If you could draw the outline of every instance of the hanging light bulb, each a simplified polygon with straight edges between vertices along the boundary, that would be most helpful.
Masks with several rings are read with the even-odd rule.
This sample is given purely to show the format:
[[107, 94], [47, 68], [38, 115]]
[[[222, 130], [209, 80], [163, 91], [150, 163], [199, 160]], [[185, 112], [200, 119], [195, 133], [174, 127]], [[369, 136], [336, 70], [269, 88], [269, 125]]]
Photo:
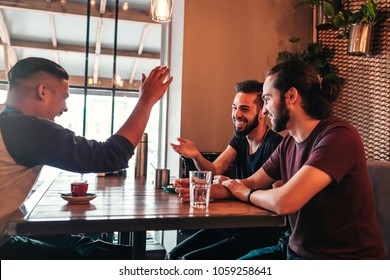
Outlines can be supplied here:
[[119, 87], [123, 86], [123, 81], [120, 75], [118, 74], [116, 74], [115, 77], [115, 85]]
[[122, 8], [124, 11], [127, 11], [129, 7], [128, 2], [124, 2]]
[[170, 22], [171, 20], [174, 3], [174, 0], [151, 0], [151, 9], [152, 19], [157, 22]]

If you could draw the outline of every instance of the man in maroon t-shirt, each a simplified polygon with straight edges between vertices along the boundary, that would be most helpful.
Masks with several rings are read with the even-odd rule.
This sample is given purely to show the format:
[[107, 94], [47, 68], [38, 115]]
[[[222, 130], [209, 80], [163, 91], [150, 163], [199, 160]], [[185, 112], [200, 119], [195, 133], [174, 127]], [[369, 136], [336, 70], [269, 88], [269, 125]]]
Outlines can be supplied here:
[[[283, 215], [288, 215], [292, 233], [288, 243], [251, 251], [240, 259], [384, 259], [384, 247], [376, 217], [373, 192], [368, 174], [364, 149], [361, 139], [355, 128], [346, 122], [331, 116], [331, 105], [340, 93], [340, 85], [330, 79], [320, 78], [312, 67], [302, 61], [289, 61], [274, 66], [267, 74], [263, 90], [263, 99], [265, 104], [262, 112], [270, 117], [272, 129], [278, 132], [287, 129], [289, 133], [261, 169], [250, 177], [242, 180], [229, 180], [222, 183], [227, 189], [220, 189], [219, 197], [227, 197], [232, 195], [241, 200]], [[262, 191], [261, 187], [272, 184], [275, 180], [282, 180], [284, 186]]]

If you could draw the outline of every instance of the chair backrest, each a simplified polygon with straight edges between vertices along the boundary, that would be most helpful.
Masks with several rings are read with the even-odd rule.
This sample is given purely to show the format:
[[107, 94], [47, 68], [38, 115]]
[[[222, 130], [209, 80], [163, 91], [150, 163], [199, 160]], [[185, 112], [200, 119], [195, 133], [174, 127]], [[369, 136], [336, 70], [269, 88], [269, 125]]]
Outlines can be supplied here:
[[386, 259], [390, 259], [390, 162], [378, 161], [368, 161], [367, 164], [369, 173], [373, 186], [376, 204], [376, 210], [378, 222], [381, 228], [382, 235], [384, 242], [386, 255], [385, 256]]

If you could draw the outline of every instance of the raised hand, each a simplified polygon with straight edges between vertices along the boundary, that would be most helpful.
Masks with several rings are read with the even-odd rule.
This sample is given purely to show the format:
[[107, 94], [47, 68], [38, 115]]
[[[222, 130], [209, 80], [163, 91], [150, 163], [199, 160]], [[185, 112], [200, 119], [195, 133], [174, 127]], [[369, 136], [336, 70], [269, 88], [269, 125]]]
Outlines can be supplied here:
[[143, 134], [149, 118], [153, 106], [163, 95], [172, 81], [173, 77], [167, 78], [169, 74], [169, 68], [165, 66], [158, 66], [151, 71], [148, 77], [142, 74], [142, 83], [139, 90], [140, 95], [136, 105], [123, 125], [118, 129], [117, 134], [127, 138], [132, 143], [134, 147], [137, 146]]
[[151, 104], [155, 104], [163, 95], [174, 78], [172, 76], [168, 78], [170, 70], [167, 66], [156, 66], [150, 73], [148, 77], [145, 76], [145, 74], [142, 74], [142, 82], [139, 90], [140, 98], [139, 96], [140, 101], [150, 102]]
[[175, 144], [171, 143], [171, 145], [175, 151], [179, 154], [184, 156], [184, 157], [193, 159], [199, 156], [200, 155], [200, 151], [196, 148], [195, 144], [190, 140], [183, 138], [179, 137], [177, 139], [179, 143], [180, 144]]

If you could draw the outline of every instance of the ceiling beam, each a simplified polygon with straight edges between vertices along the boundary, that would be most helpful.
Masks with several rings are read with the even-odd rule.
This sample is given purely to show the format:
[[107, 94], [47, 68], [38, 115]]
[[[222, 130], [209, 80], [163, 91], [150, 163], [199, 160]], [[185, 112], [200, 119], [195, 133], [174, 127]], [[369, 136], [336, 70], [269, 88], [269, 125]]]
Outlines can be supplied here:
[[[150, 25], [149, 24], [145, 24], [147, 25], [144, 25], [143, 32], [141, 36], [141, 37], [138, 50], [138, 55], [141, 55], [143, 52], [144, 47], [144, 43], [147, 33], [148, 29]], [[132, 83], [134, 80], [135, 73], [137, 69], [138, 65], [138, 58], [135, 58], [134, 62], [129, 79], [129, 83]]]
[[[122, 86], [115, 86], [116, 90], [122, 90], [120, 89], [127, 90], [132, 90], [139, 91], [140, 81], [138, 80], [131, 83], [124, 81], [124, 82]], [[70, 86], [75, 86], [84, 87], [84, 77], [80, 76], [70, 76], [69, 81]], [[99, 78], [99, 80], [98, 84], [92, 86], [103, 88], [112, 89], [112, 79], [110, 78]], [[0, 80], [4, 81], [8, 80], [6, 76], [5, 71], [0, 71]]]
[[105, 14], [106, 8], [107, 0], [100, 0], [100, 13], [101, 15]]
[[99, 59], [101, 52], [102, 31], [103, 25], [103, 19], [101, 18], [99, 18], [98, 23], [96, 35], [95, 54], [95, 58], [93, 76], [93, 82], [96, 83], [97, 83], [98, 79], [99, 69]]
[[[66, 14], [84, 16], [84, 18], [87, 14], [87, 5], [83, 3], [66, 2], [66, 4], [61, 4], [60, 1], [52, 2], [51, 1], [47, 2], [43, 0], [19, 0], [15, 1], [9, 0], [0, 0], [0, 7], [7, 8], [11, 8], [28, 10], [32, 10], [56, 13], [61, 14]], [[149, 13], [135, 10], [129, 8], [126, 12], [122, 9], [119, 10], [118, 18], [119, 20], [139, 22], [156, 24], [160, 24], [153, 21], [149, 15]], [[105, 12], [103, 18], [115, 19], [115, 8], [106, 7]], [[100, 6], [96, 4], [96, 6], [91, 7], [91, 17], [101, 17]]]
[[51, 33], [52, 37], [52, 43], [53, 47], [57, 48], [57, 39], [56, 32], [55, 19], [53, 14], [51, 13], [49, 13], [49, 17]]
[[[55, 48], [57, 48], [57, 37], [56, 32], [55, 19], [53, 13], [49, 13], [49, 17], [51, 33], [52, 37], [52, 46]], [[57, 50], [55, 53], [55, 59], [54, 59], [56, 63], [60, 64], [59, 59], [59, 54]]]
[[102, 34], [103, 22], [103, 18], [102, 16], [105, 14], [107, 1], [105, 0], [101, 0], [100, 3], [100, 13], [101, 17], [98, 19], [98, 24], [96, 36], [95, 51], [95, 57], [93, 75], [93, 82], [94, 84], [98, 83], [99, 73], [99, 62], [101, 50]]
[[[12, 39], [11, 43], [14, 48], [29, 48], [47, 50], [69, 52], [79, 52], [85, 54], [85, 47], [72, 45], [63, 44], [57, 43], [57, 47], [53, 47], [53, 45], [49, 43], [36, 42], [34, 41], [18, 40]], [[160, 59], [160, 53], [142, 52], [144, 53], [140, 54], [136, 51], [121, 50], [117, 50], [117, 56], [121, 56], [125, 57], [147, 59]], [[113, 55], [113, 49], [109, 48], [101, 48], [100, 54], [107, 55]], [[95, 53], [96, 49], [90, 46], [89, 51], [91, 53]]]
[[[125, 90], [134, 90], [138, 91], [139, 90], [140, 82], [138, 79], [137, 81], [133, 81], [133, 83], [129, 83], [128, 81], [123, 81], [123, 84], [119, 85], [115, 85], [115, 89], [118, 90], [124, 89]], [[99, 83], [87, 85], [90, 87], [95, 87], [111, 89], [113, 84], [112, 78], [102, 78], [100, 77], [98, 81], [98, 82]], [[69, 80], [69, 84], [72, 86], [84, 86], [84, 77], [78, 76], [71, 76]]]

